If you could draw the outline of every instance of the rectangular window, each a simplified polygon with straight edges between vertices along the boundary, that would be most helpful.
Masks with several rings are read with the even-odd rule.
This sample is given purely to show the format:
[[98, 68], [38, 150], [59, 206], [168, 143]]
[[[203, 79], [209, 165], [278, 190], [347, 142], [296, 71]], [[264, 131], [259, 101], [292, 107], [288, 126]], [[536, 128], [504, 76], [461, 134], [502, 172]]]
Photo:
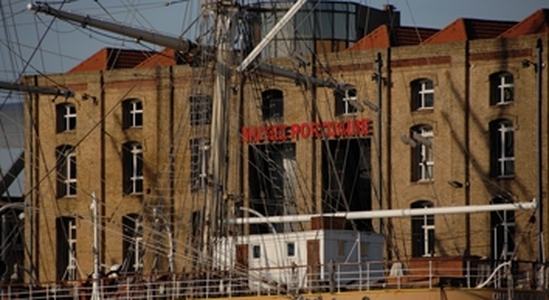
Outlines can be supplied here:
[[56, 245], [56, 276], [58, 280], [76, 280], [76, 270], [77, 272], [76, 263], [76, 228], [75, 219], [71, 217], [60, 217], [56, 219]]
[[336, 108], [336, 115], [338, 116], [351, 115], [355, 115], [357, 112], [357, 92], [355, 88], [347, 89], [335, 92]]
[[58, 168], [57, 180], [58, 184], [57, 189], [58, 197], [69, 197], [76, 196], [77, 192], [77, 175], [76, 154], [73, 148], [68, 146], [58, 148], [57, 158]]
[[262, 92], [262, 112], [263, 120], [269, 120], [282, 121], [283, 115], [283, 93], [279, 90], [272, 89], [268, 90]]
[[[491, 239], [493, 260], [501, 262], [510, 259], [515, 252], [515, 216], [513, 211], [496, 211], [491, 213], [491, 224], [492, 234]], [[502, 199], [496, 199], [491, 202], [499, 204], [506, 203]]]
[[254, 259], [257, 259], [261, 257], [261, 249], [259, 245], [254, 245], [252, 249], [252, 254]]
[[123, 101], [123, 118], [124, 128], [128, 128], [141, 127], [143, 126], [143, 105], [141, 100], [137, 99], [131, 99]]
[[[435, 230], [434, 215], [425, 215], [421, 216], [416, 216], [412, 217], [412, 257], [428, 257], [432, 255], [434, 251], [435, 238], [434, 234]], [[423, 208], [432, 207], [431, 203], [424, 201], [420, 201], [412, 204], [412, 208]]]
[[514, 154], [514, 131], [513, 124], [507, 120], [498, 120], [490, 123], [491, 145], [491, 154], [492, 158], [491, 161], [492, 165], [491, 168], [493, 177], [498, 177], [502, 178], [514, 176], [514, 163], [515, 159]]
[[76, 129], [76, 109], [74, 105], [69, 103], [64, 103], [56, 106], [57, 131], [58, 133], [62, 132], [71, 131]]
[[189, 97], [190, 103], [190, 115], [191, 125], [198, 125], [209, 124], [211, 123], [212, 105], [212, 98], [208, 95], [193, 95]]
[[[251, 208], [265, 216], [284, 215], [293, 213], [294, 206], [295, 190], [297, 181], [296, 172], [297, 167], [295, 147], [295, 143], [280, 143], [276, 144], [250, 145], [248, 162], [249, 172], [248, 180], [250, 195]], [[252, 234], [273, 232], [271, 228], [267, 224], [256, 224], [249, 226]], [[291, 224], [276, 223], [271, 226], [278, 232], [291, 231]]]
[[412, 138], [416, 143], [415, 147], [412, 149], [413, 155], [412, 159], [413, 169], [413, 181], [422, 181], [433, 180], [434, 176], [434, 168], [433, 145], [433, 133], [431, 127], [427, 126], [417, 126], [412, 131]]
[[141, 270], [143, 266], [143, 256], [144, 252], [143, 239], [143, 230], [141, 220], [139, 216], [135, 214], [131, 214], [129, 215], [123, 216], [122, 220], [123, 228], [123, 266], [122, 264], [123, 271], [132, 273]]
[[124, 194], [138, 194], [143, 192], [143, 153], [142, 146], [137, 143], [130, 143], [124, 145], [123, 153], [124, 167]]
[[434, 106], [434, 85], [432, 80], [425, 79], [414, 80], [411, 84], [412, 88], [412, 110], [432, 109]]
[[73, 151], [72, 153], [68, 154], [67, 158], [66, 169], [67, 177], [65, 181], [65, 185], [67, 189], [67, 191], [66, 195], [69, 196], [76, 196], [77, 178], [76, 155]]
[[514, 84], [513, 75], [504, 71], [503, 73], [498, 73], [490, 75], [490, 105], [505, 105], [514, 102]]
[[191, 187], [194, 191], [205, 188], [207, 186], [208, 178], [208, 162], [210, 154], [210, 143], [209, 139], [205, 138], [198, 138], [191, 140]]
[[294, 242], [291, 242], [287, 243], [287, 256], [290, 257], [294, 257], [295, 255], [295, 244]]

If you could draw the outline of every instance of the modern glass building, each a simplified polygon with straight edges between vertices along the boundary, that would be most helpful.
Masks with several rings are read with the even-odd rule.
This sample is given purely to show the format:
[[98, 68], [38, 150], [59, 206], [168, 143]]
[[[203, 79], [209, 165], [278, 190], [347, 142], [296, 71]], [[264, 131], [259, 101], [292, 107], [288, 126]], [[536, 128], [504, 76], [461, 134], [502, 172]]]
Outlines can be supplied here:
[[[262, 58], [273, 57], [285, 57], [295, 55], [306, 55], [312, 53], [326, 53], [340, 51], [347, 48], [382, 24], [386, 24], [390, 26], [400, 26], [400, 13], [390, 5], [386, 5], [383, 10], [373, 8], [351, 1], [322, 1], [310, 0], [301, 8], [287, 25], [276, 35], [274, 39], [265, 49], [262, 54]], [[251, 35], [254, 46], [266, 35], [293, 5], [295, 1], [256, 1], [245, 6], [248, 10], [250, 19], [254, 20]]]

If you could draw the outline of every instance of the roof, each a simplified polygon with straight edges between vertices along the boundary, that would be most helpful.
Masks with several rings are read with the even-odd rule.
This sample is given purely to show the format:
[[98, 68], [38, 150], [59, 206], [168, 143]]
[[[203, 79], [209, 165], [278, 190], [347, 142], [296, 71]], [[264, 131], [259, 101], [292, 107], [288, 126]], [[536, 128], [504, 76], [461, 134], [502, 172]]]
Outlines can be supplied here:
[[499, 36], [503, 38], [516, 37], [529, 34], [544, 33], [549, 33], [549, 9], [540, 9], [535, 12], [517, 24], [510, 28]]
[[357, 50], [363, 50], [377, 48], [382, 48], [398, 46], [402, 46], [417, 45], [437, 32], [437, 29], [410, 27], [401, 26], [390, 29], [388, 25], [381, 25], [369, 34], [364, 37], [348, 49], [352, 51]]
[[111, 48], [103, 48], [70, 70], [69, 73], [91, 71], [108, 70], [126, 68], [133, 68], [157, 52], [152, 51], [134, 50]]
[[516, 24], [518, 22], [504, 21], [499, 21], [475, 19], [471, 19], [459, 18], [449, 25], [432, 36], [423, 43], [426, 44], [438, 44], [452, 42], [471, 40], [482, 39], [496, 38], [504, 32]]
[[149, 57], [136, 66], [136, 68], [146, 68], [158, 66], [171, 66], [176, 64], [176, 50], [168, 48], [164, 48], [163, 50]]

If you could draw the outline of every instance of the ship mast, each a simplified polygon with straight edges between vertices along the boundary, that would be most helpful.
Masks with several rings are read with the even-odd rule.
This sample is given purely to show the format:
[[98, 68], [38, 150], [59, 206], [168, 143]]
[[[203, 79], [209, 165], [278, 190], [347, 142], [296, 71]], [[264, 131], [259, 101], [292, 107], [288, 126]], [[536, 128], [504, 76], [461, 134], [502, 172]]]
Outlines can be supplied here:
[[[202, 264], [207, 263], [212, 256], [212, 237], [220, 236], [224, 230], [221, 226], [223, 210], [221, 206], [226, 187], [226, 170], [228, 129], [227, 122], [228, 113], [227, 109], [231, 94], [231, 80], [235, 67], [233, 63], [238, 10], [237, 0], [202, 0], [202, 8], [207, 10], [215, 16], [215, 47], [203, 46], [189, 40], [178, 37], [172, 37], [111, 22], [96, 19], [87, 15], [80, 15], [53, 8], [46, 4], [29, 4], [27, 9], [50, 15], [60, 19], [134, 38], [138, 41], [143, 41], [173, 49], [183, 54], [204, 51], [216, 51], [216, 71], [212, 110], [210, 156], [208, 173], [209, 179], [209, 186], [206, 194], [207, 200], [204, 206], [204, 222], [202, 248]], [[246, 64], [239, 67], [238, 71], [243, 72], [252, 68], [256, 71], [292, 79], [297, 83], [312, 86], [326, 87], [336, 89], [345, 89], [346, 85], [330, 79], [323, 79], [306, 75], [290, 70], [260, 62], [255, 62], [255, 56], [262, 50], [259, 44], [255, 53], [246, 60]], [[289, 20], [306, 1], [299, 0], [284, 19]], [[274, 28], [269, 35], [273, 37], [282, 25]]]
[[212, 256], [212, 238], [223, 235], [222, 220], [222, 198], [225, 191], [226, 177], [225, 179], [228, 126], [226, 126], [228, 119], [227, 107], [230, 100], [231, 82], [233, 63], [234, 44], [237, 22], [236, 17], [238, 8], [234, 0], [203, 0], [202, 5], [203, 9], [209, 10], [215, 15], [216, 25], [215, 41], [217, 46], [215, 84], [212, 104], [211, 145], [210, 168], [208, 174], [212, 175], [209, 187], [211, 191], [205, 202], [202, 259], [203, 266], [208, 268], [207, 263]]

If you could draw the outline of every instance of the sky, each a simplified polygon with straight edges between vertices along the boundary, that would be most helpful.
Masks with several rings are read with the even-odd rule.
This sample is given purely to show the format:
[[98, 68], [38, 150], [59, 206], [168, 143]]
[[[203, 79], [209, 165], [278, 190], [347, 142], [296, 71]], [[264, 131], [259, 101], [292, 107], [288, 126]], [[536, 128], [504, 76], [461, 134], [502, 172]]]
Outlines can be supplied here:
[[[65, 72], [104, 47], [118, 47], [159, 51], [159, 47], [136, 43], [123, 37], [99, 31], [92, 31], [81, 26], [58, 20], [44, 14], [36, 14], [26, 9], [29, 0], [0, 0], [0, 80], [14, 82], [23, 74], [52, 73]], [[49, 1], [50, 6], [77, 13], [86, 14], [103, 19], [163, 33], [172, 36], [181, 36], [199, 14], [199, 0], [179, 0], [173, 1], [151, 0], [65, 0], [65, 4], [60, 1]], [[443, 28], [460, 17], [499, 20], [520, 21], [541, 7], [549, 8], [549, 0], [358, 0], [356, 1], [380, 9], [386, 4], [393, 4], [401, 13], [401, 25], [435, 28]], [[187, 34], [187, 38], [195, 38]]]

